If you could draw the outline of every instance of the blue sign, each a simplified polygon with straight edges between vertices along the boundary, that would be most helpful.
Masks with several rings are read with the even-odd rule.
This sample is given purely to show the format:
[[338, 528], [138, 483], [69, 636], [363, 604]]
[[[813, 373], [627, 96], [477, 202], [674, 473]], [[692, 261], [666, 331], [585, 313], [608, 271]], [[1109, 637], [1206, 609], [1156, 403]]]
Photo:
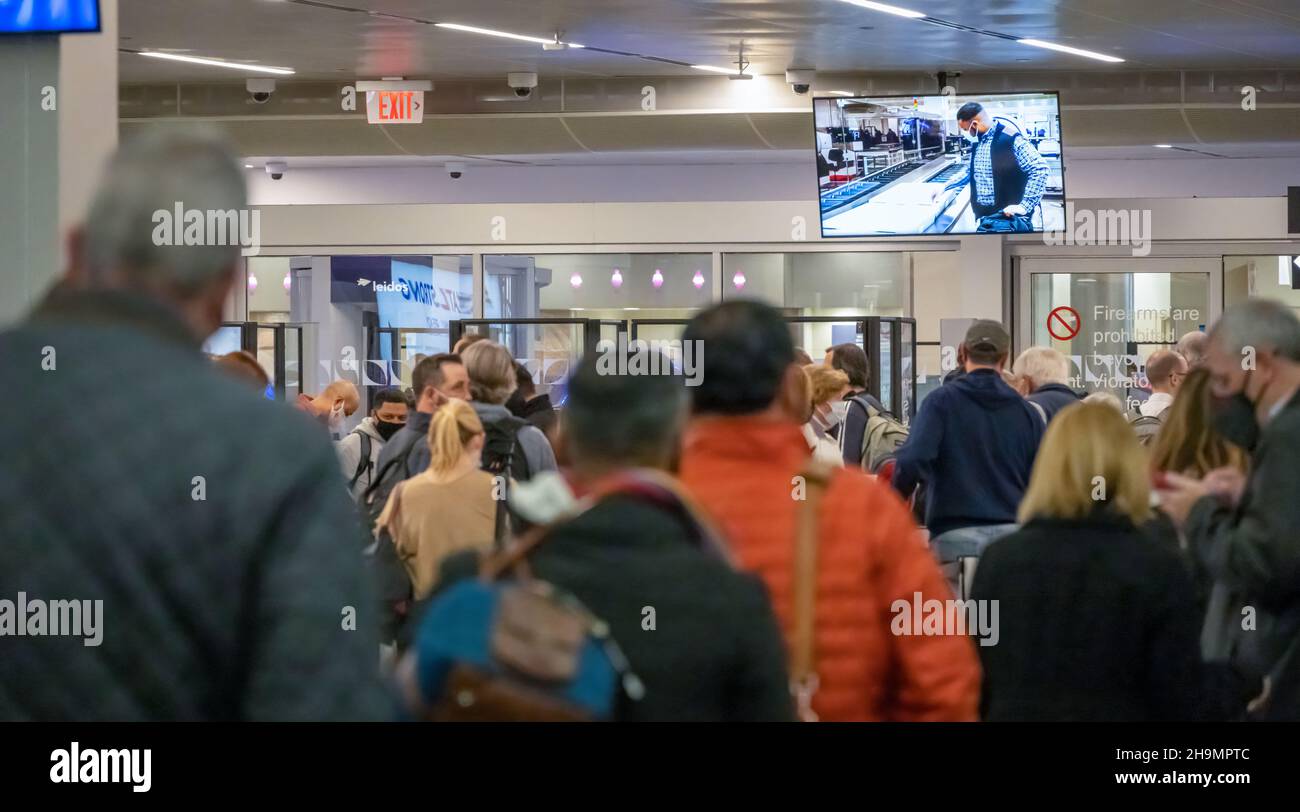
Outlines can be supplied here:
[[0, 33], [9, 34], [100, 32], [100, 12], [98, 0], [0, 0]]

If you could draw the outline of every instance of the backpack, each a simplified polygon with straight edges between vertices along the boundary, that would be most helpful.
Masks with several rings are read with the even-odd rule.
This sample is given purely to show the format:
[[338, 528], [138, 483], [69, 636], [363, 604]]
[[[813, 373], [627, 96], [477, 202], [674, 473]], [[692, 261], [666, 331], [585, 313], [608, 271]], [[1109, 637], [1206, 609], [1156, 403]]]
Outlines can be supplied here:
[[365, 473], [373, 468], [373, 463], [371, 459], [372, 439], [368, 434], [356, 428], [352, 433], [360, 436], [360, 455], [357, 468], [348, 484], [349, 491], [355, 488], [356, 484]]
[[1163, 412], [1156, 416], [1144, 415], [1139, 412], [1134, 412], [1129, 415], [1129, 423], [1135, 432], [1142, 446], [1150, 446], [1159, 432], [1163, 424]]
[[528, 480], [531, 474], [525, 453], [518, 446], [518, 433], [530, 425], [526, 420], [512, 416], [506, 416], [492, 422], [484, 422], [485, 439], [482, 455], [482, 470], [495, 475], [506, 473], [511, 477], [520, 481]]
[[861, 468], [869, 473], [876, 473], [886, 460], [892, 459], [896, 451], [909, 437], [909, 429], [887, 412], [878, 409], [865, 398], [859, 395], [852, 398], [851, 402], [856, 403], [864, 409], [867, 415], [867, 421], [863, 432], [861, 450]]
[[414, 662], [416, 671], [411, 677], [425, 706], [419, 712], [425, 721], [610, 721], [623, 697], [636, 701], [644, 694], [644, 687], [629, 666], [605, 623], [590, 614], [572, 594], [534, 577], [525, 557], [545, 539], [551, 528], [536, 527], [507, 550], [484, 557], [478, 578], [457, 583], [435, 598], [423, 616], [408, 662]]
[[[379, 604], [381, 643], [397, 639], [413, 596], [413, 588], [408, 574], [397, 554], [396, 547], [387, 529], [381, 528], [371, 544], [364, 551], [364, 564], [370, 575]], [[424, 439], [420, 432], [398, 432], [393, 438], [405, 437], [402, 447], [393, 446], [398, 451], [372, 477], [370, 485], [359, 498], [367, 530], [373, 532], [389, 497], [398, 484], [410, 478], [409, 456], [416, 443]]]

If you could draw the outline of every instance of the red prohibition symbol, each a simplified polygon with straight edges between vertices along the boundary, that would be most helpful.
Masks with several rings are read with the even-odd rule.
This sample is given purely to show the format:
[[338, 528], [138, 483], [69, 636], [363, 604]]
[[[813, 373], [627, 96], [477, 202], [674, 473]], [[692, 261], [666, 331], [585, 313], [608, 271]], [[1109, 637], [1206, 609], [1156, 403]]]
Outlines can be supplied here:
[[[1062, 306], [1051, 310], [1047, 320], [1047, 327], [1052, 336], [1059, 340], [1069, 340], [1077, 336], [1082, 327], [1082, 319], [1077, 310], [1068, 306]], [[1064, 313], [1068, 313], [1073, 316], [1073, 325], [1065, 318]]]

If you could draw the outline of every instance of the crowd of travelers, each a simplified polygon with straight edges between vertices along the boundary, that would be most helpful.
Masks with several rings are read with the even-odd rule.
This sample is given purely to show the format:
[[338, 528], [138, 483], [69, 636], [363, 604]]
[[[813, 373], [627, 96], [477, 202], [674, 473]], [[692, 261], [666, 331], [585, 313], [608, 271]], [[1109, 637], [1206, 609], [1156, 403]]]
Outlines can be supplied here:
[[[1252, 299], [1143, 362], [1141, 403], [1077, 391], [1068, 358], [1052, 347], [1029, 347], [1013, 359], [1011, 338], [999, 321], [975, 320], [956, 352], [957, 365], [911, 416], [893, 414], [875, 395], [862, 346], [837, 343], [817, 362], [795, 344], [780, 311], [756, 301], [734, 300], [699, 311], [682, 336], [704, 348], [698, 386], [677, 375], [612, 374], [594, 353], [578, 360], [558, 405], [504, 344], [477, 333], [415, 363], [403, 386], [367, 392], [342, 379], [287, 404], [265, 397], [269, 379], [249, 352], [207, 359], [198, 347], [217, 328], [238, 267], [238, 249], [153, 245], [151, 213], [182, 199], [202, 209], [245, 208], [243, 175], [221, 144], [205, 136], [161, 135], [126, 144], [113, 159], [84, 225], [71, 235], [67, 273], [25, 321], [0, 333], [0, 366], [26, 395], [2, 407], [13, 434], [0, 484], [0, 595], [103, 601], [103, 642], [41, 634], [0, 638], [0, 719], [309, 719], [730, 721], [1300, 720], [1300, 499], [1300, 322], [1288, 306]], [[949, 608], [935, 624], [900, 614], [933, 605]], [[993, 627], [951, 628], [962, 613], [993, 620]]]

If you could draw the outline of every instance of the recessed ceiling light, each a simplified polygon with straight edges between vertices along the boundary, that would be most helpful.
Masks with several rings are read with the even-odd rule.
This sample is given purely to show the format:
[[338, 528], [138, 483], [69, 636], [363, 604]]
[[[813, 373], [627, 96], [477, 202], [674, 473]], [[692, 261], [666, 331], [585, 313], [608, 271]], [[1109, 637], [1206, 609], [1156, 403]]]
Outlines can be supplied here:
[[726, 74], [730, 74], [735, 72], [733, 69], [716, 67], [707, 65], [691, 65], [692, 68], [698, 70]]
[[279, 75], [291, 75], [295, 73], [294, 69], [255, 65], [198, 57], [186, 56], [177, 54], [154, 51], [141, 51], [140, 56], [177, 61], [195, 64], [248, 71], [258, 73], [267, 73]]
[[896, 6], [875, 2], [871, 0], [842, 0], [853, 5], [873, 10], [913, 19], [920, 19], [927, 16], [925, 13], [914, 11]]
[[244, 168], [248, 169], [252, 169], [255, 168], [253, 164], [246, 164], [245, 163]]
[[1167, 144], [1155, 144], [1153, 147], [1163, 149], [1171, 149], [1173, 145]]
[[853, 92], [841, 90], [832, 90], [828, 92], [832, 95], [850, 97], [856, 95]]
[[1125, 61], [1121, 58], [1086, 50], [1035, 39], [1018, 39], [1021, 44], [1067, 53], [1110, 63], [1121, 63]]

